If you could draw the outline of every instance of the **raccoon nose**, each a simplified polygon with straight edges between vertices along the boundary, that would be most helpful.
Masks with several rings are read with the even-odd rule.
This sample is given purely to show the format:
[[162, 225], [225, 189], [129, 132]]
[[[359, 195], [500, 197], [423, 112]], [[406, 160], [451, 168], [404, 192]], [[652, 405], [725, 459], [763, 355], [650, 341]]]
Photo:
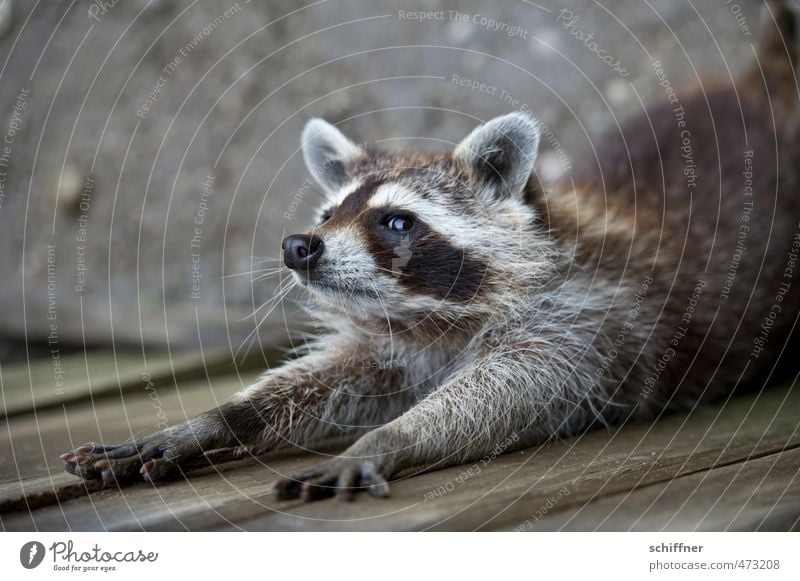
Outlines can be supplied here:
[[323, 241], [319, 237], [311, 235], [292, 235], [285, 238], [282, 243], [284, 255], [284, 261], [287, 267], [293, 270], [308, 269], [312, 268], [316, 263], [322, 254], [324, 249]]

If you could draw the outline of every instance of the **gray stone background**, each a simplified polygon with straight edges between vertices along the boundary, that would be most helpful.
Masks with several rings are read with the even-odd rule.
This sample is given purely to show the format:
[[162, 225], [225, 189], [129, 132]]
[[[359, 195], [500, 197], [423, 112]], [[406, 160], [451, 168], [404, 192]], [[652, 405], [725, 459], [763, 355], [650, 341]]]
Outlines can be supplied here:
[[[208, 0], [42, 1], [0, 0], [0, 134], [11, 141], [0, 144], [0, 321], [0, 357], [10, 361], [24, 355], [24, 345], [46, 349], [48, 336], [62, 346], [170, 344], [182, 347], [239, 345], [254, 328], [253, 309], [276, 292], [273, 282], [232, 275], [275, 264], [283, 234], [303, 230], [321, 194], [308, 180], [299, 152], [299, 132], [310, 115], [336, 122], [356, 141], [392, 147], [442, 148], [456, 142], [481, 120], [526, 106], [553, 132], [543, 144], [538, 170], [547, 178], [570, 170], [600, 133], [664, 94], [650, 64], [659, 59], [676, 88], [694, 86], [698, 74], [724, 82], [749, 64], [762, 19], [761, 1], [616, 0], [385, 1], [325, 0], [307, 4], [285, 0]], [[290, 302], [261, 327], [268, 341], [283, 334], [296, 317]], [[444, 11], [420, 22], [407, 14], [413, 11]], [[603, 62], [593, 49], [600, 50], [616, 67]], [[203, 185], [211, 177], [213, 193]]]

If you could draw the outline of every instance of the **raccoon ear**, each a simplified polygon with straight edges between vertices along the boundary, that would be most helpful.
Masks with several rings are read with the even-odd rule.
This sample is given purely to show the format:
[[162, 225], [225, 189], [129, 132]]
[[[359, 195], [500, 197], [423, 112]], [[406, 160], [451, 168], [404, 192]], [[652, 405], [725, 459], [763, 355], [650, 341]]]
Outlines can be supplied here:
[[522, 195], [537, 155], [540, 131], [539, 123], [530, 115], [518, 112], [492, 119], [472, 131], [454, 150], [454, 158], [466, 165], [478, 193], [495, 199]]
[[337, 128], [320, 118], [312, 118], [306, 124], [302, 133], [302, 147], [304, 159], [308, 169], [319, 185], [329, 192], [335, 192], [343, 186], [346, 178], [345, 165], [361, 154], [359, 147], [346, 138]]

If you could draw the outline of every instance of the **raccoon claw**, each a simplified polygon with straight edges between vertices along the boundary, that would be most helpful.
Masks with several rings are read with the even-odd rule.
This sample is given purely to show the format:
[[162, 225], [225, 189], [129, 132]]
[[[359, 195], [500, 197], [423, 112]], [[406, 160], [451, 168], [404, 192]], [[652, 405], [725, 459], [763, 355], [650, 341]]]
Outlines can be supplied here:
[[385, 477], [377, 472], [373, 463], [346, 459], [336, 459], [326, 463], [313, 467], [295, 476], [282, 478], [275, 482], [273, 489], [278, 499], [283, 500], [299, 498], [307, 502], [321, 499], [336, 495], [339, 500], [349, 501], [353, 500], [355, 493], [364, 490], [374, 496], [384, 498], [389, 496], [389, 486]]
[[178, 463], [174, 461], [172, 452], [165, 438], [157, 436], [136, 444], [126, 444], [107, 446], [97, 445], [93, 443], [86, 444], [60, 456], [64, 463], [65, 471], [86, 480], [101, 480], [106, 486], [120, 485], [142, 480], [151, 481], [166, 479], [178, 472]]

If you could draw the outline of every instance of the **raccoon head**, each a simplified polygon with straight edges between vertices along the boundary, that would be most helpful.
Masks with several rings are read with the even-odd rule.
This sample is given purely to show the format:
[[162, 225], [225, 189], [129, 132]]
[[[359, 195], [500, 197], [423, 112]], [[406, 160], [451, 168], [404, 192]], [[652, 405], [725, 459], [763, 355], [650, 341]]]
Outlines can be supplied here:
[[370, 151], [355, 145], [335, 127], [320, 119], [309, 120], [302, 134], [302, 149], [308, 169], [329, 198], [320, 211], [317, 225], [306, 233], [288, 236], [283, 242], [284, 263], [320, 304], [355, 318], [413, 322], [437, 315], [449, 318], [478, 317], [496, 312], [499, 303], [509, 304], [509, 297], [520, 292], [520, 278], [534, 276], [543, 269], [542, 243], [536, 225], [536, 210], [526, 199], [526, 186], [531, 175], [539, 140], [539, 126], [533, 118], [520, 112], [493, 119], [475, 129], [451, 151], [440, 153], [389, 153]]

